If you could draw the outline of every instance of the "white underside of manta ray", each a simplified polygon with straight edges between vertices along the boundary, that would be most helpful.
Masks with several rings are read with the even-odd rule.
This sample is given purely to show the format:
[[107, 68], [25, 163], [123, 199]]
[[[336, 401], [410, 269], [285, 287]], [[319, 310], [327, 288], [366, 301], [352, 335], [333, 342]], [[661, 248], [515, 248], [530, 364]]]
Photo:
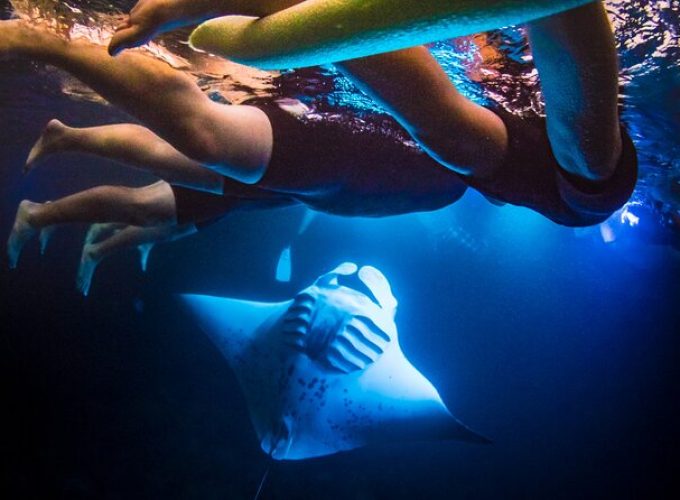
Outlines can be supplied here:
[[483, 443], [489, 441], [468, 429], [452, 416], [432, 384], [406, 359], [399, 345], [397, 329], [394, 319], [397, 302], [384, 275], [374, 267], [345, 263], [323, 276], [291, 300], [279, 303], [265, 303], [199, 295], [182, 296], [198, 319], [201, 326], [221, 351], [234, 371], [245, 395], [252, 421], [264, 452], [279, 460], [295, 460], [327, 455], [374, 443], [410, 440], [458, 440]]

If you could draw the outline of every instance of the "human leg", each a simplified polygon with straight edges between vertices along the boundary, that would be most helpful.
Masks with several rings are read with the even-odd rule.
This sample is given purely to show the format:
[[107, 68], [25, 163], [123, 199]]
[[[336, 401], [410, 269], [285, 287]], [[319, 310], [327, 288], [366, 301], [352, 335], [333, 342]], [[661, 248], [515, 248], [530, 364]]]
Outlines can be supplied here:
[[244, 182], [256, 182], [264, 173], [271, 154], [272, 130], [266, 116], [261, 110], [248, 106], [225, 106], [212, 101], [200, 91], [190, 77], [143, 53], [129, 52], [115, 58], [109, 56], [105, 48], [82, 41], [67, 41], [41, 28], [34, 27], [23, 21], [0, 21], [0, 57], [21, 57], [46, 63], [64, 69], [88, 85], [109, 101], [137, 118], [152, 130], [188, 157], [222, 174]]
[[85, 237], [85, 243], [94, 243], [102, 240], [110, 236], [116, 232], [128, 226], [123, 223], [94, 223], [89, 227]]
[[618, 82], [617, 56], [611, 27], [602, 2], [595, 2], [567, 12], [532, 22], [528, 26], [529, 39], [539, 74], [546, 104], [547, 128], [553, 152], [561, 167], [571, 173], [592, 180], [602, 180], [608, 178], [613, 172], [621, 153], [621, 135], [617, 110]]
[[179, 225], [167, 224], [148, 227], [132, 226], [125, 226], [102, 240], [94, 242], [85, 241], [82, 252], [76, 280], [77, 287], [84, 295], [88, 295], [94, 273], [99, 263], [106, 258], [118, 252], [131, 248], [137, 248], [140, 253], [140, 257], [142, 269], [146, 271], [146, 264], [150, 250], [157, 243], [173, 241], [195, 233], [197, 230], [195, 225], [191, 224]]
[[100, 186], [48, 203], [35, 203], [28, 200], [22, 201], [19, 206], [13, 228], [8, 240], [7, 247], [10, 267], [15, 268], [23, 246], [42, 228], [73, 222], [114, 222], [142, 226], [175, 224], [176, 210], [174, 196], [170, 185], [162, 181], [142, 188], [130, 188], [118, 186]]
[[74, 128], [66, 126], [58, 120], [50, 120], [42, 134], [31, 150], [26, 162], [25, 171], [31, 171], [40, 160], [51, 154], [63, 152], [82, 152], [120, 161], [147, 171], [172, 184], [221, 194], [224, 177], [204, 167], [199, 163], [188, 158], [147, 128], [133, 124], [120, 124], [83, 128]]
[[499, 165], [504, 155], [507, 144], [507, 135], [502, 121], [492, 112], [472, 102], [456, 90], [445, 72], [426, 48], [421, 46], [408, 49], [342, 62], [336, 66], [353, 81], [359, 88], [378, 102], [392, 115], [431, 156], [450, 169], [466, 175], [486, 176]]
[[[500, 163], [507, 145], [507, 138], [503, 124], [493, 113], [471, 102], [455, 90], [444, 71], [424, 47], [414, 48], [342, 62], [337, 66], [363, 90], [383, 105], [433, 157], [449, 168], [464, 174], [474, 174], [480, 177], [487, 175]], [[126, 26], [119, 33], [113, 45], [133, 45], [141, 33], [162, 30], [163, 19], [173, 19], [166, 25], [171, 26], [183, 17], [192, 18], [210, 3], [214, 14], [226, 14], [233, 8], [238, 14], [238, 7], [228, 2], [206, 2], [202, 5], [189, 2], [185, 9], [181, 0], [171, 9], [159, 2], [144, 0], [134, 8]], [[255, 15], [273, 14], [297, 2], [293, 0], [257, 2]], [[492, 2], [486, 2], [490, 5], [478, 7], [493, 9]], [[562, 4], [556, 11], [569, 7]], [[187, 7], [194, 13], [188, 16]], [[421, 100], [413, 96], [424, 96]]]

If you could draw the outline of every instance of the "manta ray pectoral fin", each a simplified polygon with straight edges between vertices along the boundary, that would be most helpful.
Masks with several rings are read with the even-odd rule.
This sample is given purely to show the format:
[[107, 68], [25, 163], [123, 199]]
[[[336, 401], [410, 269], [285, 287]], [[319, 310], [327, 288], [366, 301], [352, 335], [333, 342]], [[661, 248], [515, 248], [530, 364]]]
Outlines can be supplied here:
[[465, 442], [481, 444], [493, 444], [492, 440], [474, 431], [453, 417], [454, 422], [450, 424], [448, 429], [443, 430], [445, 436], [441, 439], [452, 439]]
[[412, 417], [399, 423], [391, 422], [380, 431], [383, 435], [381, 439], [389, 438], [389, 440], [442, 441], [458, 441], [479, 444], [492, 444], [491, 440], [467, 427], [447, 411], [443, 412], [438, 411], [418, 417]]
[[287, 307], [288, 303], [266, 303], [251, 301], [192, 294], [180, 294], [183, 303], [191, 310], [201, 328], [228, 358], [242, 345], [250, 341], [263, 324]]

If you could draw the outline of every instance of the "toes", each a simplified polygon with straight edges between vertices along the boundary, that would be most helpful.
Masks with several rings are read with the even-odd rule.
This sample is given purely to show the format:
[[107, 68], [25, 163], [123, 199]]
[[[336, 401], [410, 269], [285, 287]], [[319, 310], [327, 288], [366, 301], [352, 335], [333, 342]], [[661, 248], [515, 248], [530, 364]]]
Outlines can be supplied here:
[[22, 170], [24, 174], [26, 174], [31, 171], [40, 160], [46, 155], [52, 152], [57, 147], [58, 135], [63, 128], [65, 127], [63, 123], [53, 118], [45, 127], [40, 136], [31, 149]]
[[16, 269], [19, 255], [19, 253], [14, 250], [14, 246], [11, 239], [10, 239], [8, 243], [7, 249], [8, 265], [10, 269]]
[[90, 288], [93, 271], [90, 267], [92, 263], [81, 262], [78, 272], [76, 280], [76, 286], [83, 296], [88, 296]]
[[9, 238], [7, 245], [7, 250], [8, 262], [10, 269], [16, 269], [21, 252], [25, 242], [17, 232], [13, 231]]
[[115, 56], [126, 49], [143, 45], [149, 41], [152, 35], [138, 25], [133, 25], [128, 27], [122, 27], [117, 31], [116, 31], [109, 44], [108, 52], [111, 56]]
[[148, 259], [151, 251], [154, 245], [152, 242], [148, 244], [138, 245], [138, 250], [140, 254], [140, 263], [142, 272], [146, 272], [148, 265]]
[[44, 255], [50, 240], [56, 229], [56, 226], [49, 226], [44, 228], [40, 232], [39, 236], [40, 248], [40, 255]]
[[28, 240], [32, 237], [36, 230], [28, 222], [28, 207], [32, 202], [25, 200], [20, 203], [12, 230], [7, 242], [7, 252], [9, 267], [13, 269], [16, 268], [19, 257], [24, 246]]

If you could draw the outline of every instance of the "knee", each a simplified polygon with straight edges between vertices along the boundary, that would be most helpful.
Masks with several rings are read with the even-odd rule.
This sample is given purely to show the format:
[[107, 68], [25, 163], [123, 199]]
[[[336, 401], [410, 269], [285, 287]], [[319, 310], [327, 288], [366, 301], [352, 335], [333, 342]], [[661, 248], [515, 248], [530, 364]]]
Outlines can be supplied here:
[[212, 128], [204, 123], [203, 120], [187, 118], [184, 119], [183, 126], [179, 127], [179, 140], [174, 143], [186, 156], [199, 163], [211, 166], [218, 165], [223, 161], [224, 151], [224, 145], [220, 143], [219, 137]]
[[172, 194], [172, 190], [168, 184], [163, 182], [144, 188], [131, 188], [130, 201], [131, 209], [130, 224], [142, 227], [156, 226], [166, 224], [172, 221], [175, 215], [175, 210], [174, 197]]
[[599, 181], [608, 179], [614, 172], [621, 156], [622, 144], [620, 130], [618, 125], [609, 131], [601, 129], [594, 133], [588, 134], [569, 131], [551, 131], [549, 136], [553, 153], [559, 165], [568, 172], [592, 181]]
[[499, 165], [502, 160], [506, 147], [503, 143], [503, 138], [490, 135], [477, 135], [473, 138], [466, 137], [461, 134], [451, 133], [451, 128], [445, 133], [438, 131], [426, 134], [414, 135], [415, 139], [432, 158], [448, 169], [466, 176], [472, 175], [484, 177], [490, 174]]
[[607, 179], [613, 175], [619, 160], [621, 152], [621, 143], [619, 138], [618, 144], [612, 145], [605, 149], [600, 147], [589, 149], [577, 146], [554, 148], [554, 153], [558, 163], [563, 169], [571, 173], [592, 181], [602, 181]]
[[145, 227], [154, 225], [153, 208], [153, 203], [151, 197], [141, 189], [136, 189], [132, 188], [130, 191], [129, 201], [130, 216], [128, 222], [132, 225]]

